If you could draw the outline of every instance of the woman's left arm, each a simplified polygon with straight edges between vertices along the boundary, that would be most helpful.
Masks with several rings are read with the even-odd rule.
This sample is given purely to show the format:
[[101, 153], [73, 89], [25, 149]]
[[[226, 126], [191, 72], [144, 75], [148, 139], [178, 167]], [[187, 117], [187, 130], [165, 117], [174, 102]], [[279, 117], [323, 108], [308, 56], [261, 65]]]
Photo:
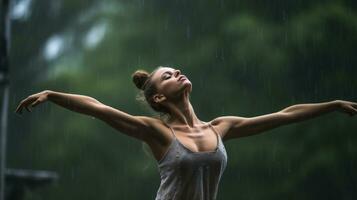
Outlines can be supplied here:
[[293, 123], [305, 120], [335, 111], [345, 112], [351, 116], [357, 114], [357, 103], [353, 102], [338, 100], [333, 101], [320, 103], [298, 104], [288, 107], [278, 112], [268, 114], [249, 118], [233, 116], [225, 116], [216, 118], [212, 123], [221, 129], [222, 138], [225, 140], [253, 135], [284, 125]]
[[357, 103], [353, 102], [339, 100], [335, 100], [335, 101], [321, 103], [299, 104], [291, 106], [286, 108], [279, 112], [287, 113], [289, 116], [291, 122], [297, 122], [319, 116], [330, 112], [337, 111], [344, 112], [352, 116], [356, 114], [357, 114]]

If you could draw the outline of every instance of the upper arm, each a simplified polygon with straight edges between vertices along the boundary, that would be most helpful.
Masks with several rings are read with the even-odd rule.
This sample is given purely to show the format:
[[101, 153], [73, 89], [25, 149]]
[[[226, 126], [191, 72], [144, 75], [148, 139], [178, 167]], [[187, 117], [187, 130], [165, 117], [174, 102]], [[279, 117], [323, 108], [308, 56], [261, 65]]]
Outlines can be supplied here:
[[264, 115], [253, 117], [248, 118], [244, 117], [230, 116], [226, 116], [220, 117], [215, 120], [222, 124], [224, 135], [223, 133], [224, 140], [227, 140], [235, 138], [248, 136], [257, 134], [277, 127], [285, 124], [289, 122], [289, 115], [286, 113], [280, 112], [277, 112]]
[[94, 116], [98, 118], [117, 130], [129, 136], [143, 141], [147, 141], [153, 131], [152, 127], [152, 123], [157, 119], [149, 117], [143, 116], [134, 116], [127, 113], [119, 110], [107, 105], [100, 104], [96, 106]]

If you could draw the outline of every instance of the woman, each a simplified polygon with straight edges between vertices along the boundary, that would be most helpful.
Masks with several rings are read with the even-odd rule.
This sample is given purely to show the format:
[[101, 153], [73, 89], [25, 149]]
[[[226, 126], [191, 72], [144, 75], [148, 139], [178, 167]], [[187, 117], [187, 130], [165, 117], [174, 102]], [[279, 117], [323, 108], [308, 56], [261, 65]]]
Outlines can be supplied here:
[[287, 124], [304, 120], [333, 111], [341, 111], [354, 116], [357, 112], [357, 103], [339, 100], [321, 103], [293, 105], [275, 113], [249, 118], [233, 116], [221, 116], [209, 122], [203, 122], [196, 115], [189, 99], [192, 88], [192, 84], [186, 76], [182, 75], [180, 71], [169, 67], [158, 67], [150, 74], [141, 70], [136, 71], [132, 77], [136, 86], [143, 91], [146, 100], [153, 109], [168, 116], [164, 119], [142, 116], [133, 116], [104, 104], [91, 97], [80, 95], [63, 93], [47, 90], [30, 96], [23, 100], [16, 109], [16, 113], [21, 113], [24, 107], [31, 113], [30, 107], [34, 107], [48, 100], [73, 111], [92, 116], [105, 122], [120, 132], [140, 140], [148, 144], [157, 162], [161, 178], [161, 183], [157, 193], [156, 200], [180, 199], [185, 200], [209, 200], [216, 199], [219, 184], [221, 176], [226, 167], [227, 157], [223, 142], [232, 139], [257, 134]]

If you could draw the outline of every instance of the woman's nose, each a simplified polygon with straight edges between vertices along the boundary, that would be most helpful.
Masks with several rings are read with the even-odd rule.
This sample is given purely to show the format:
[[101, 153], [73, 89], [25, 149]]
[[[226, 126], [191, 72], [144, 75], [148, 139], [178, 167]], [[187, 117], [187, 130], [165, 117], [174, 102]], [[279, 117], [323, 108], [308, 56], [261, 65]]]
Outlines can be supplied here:
[[181, 71], [180, 70], [176, 70], [176, 77], [181, 74]]

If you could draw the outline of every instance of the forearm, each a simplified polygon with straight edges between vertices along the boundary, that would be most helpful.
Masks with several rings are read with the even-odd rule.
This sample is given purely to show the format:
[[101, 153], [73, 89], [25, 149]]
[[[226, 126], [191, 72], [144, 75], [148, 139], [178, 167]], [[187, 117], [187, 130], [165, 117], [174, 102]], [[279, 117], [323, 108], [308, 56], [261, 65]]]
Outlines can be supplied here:
[[48, 100], [67, 109], [83, 114], [90, 115], [94, 116], [95, 106], [102, 104], [102, 103], [91, 97], [82, 95], [65, 93], [58, 92], [47, 90], [49, 91], [46, 91], [48, 95]]
[[337, 110], [339, 106], [339, 102], [337, 101], [332, 101], [328, 102], [320, 103], [298, 104], [294, 105], [286, 108], [279, 112], [286, 113], [287, 113], [291, 122], [296, 122], [308, 119], [332, 112]]

